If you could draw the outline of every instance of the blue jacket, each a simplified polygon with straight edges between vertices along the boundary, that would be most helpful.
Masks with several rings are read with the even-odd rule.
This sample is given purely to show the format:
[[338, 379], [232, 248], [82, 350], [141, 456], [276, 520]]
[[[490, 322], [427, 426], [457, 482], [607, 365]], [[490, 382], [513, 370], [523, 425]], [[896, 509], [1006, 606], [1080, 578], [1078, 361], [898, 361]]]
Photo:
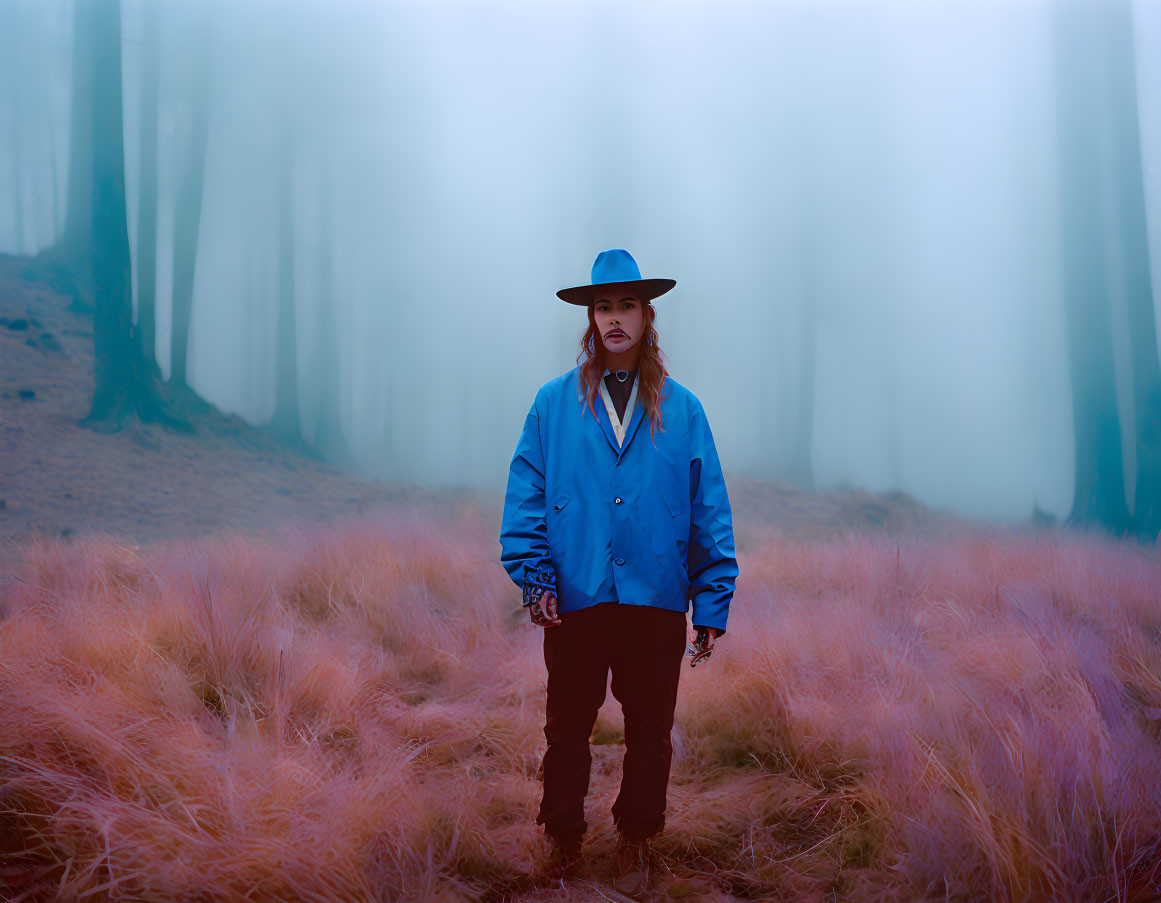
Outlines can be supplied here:
[[636, 404], [621, 448], [600, 397], [596, 397], [596, 421], [580, 391], [579, 367], [542, 385], [528, 414], [510, 466], [500, 537], [501, 563], [518, 587], [530, 583], [554, 590], [561, 613], [611, 601], [687, 612], [692, 596], [692, 624], [725, 629], [738, 571], [727, 489], [706, 415], [698, 397], [669, 377], [663, 387], [661, 404], [664, 432], [658, 429], [653, 436], [640, 399]]

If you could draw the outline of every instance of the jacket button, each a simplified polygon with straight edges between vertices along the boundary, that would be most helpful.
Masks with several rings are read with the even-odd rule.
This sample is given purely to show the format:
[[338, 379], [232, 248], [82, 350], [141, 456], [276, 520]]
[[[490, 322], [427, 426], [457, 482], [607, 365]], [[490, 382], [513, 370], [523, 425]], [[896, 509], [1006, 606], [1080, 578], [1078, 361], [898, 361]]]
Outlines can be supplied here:
[[619, 565], [623, 565], [624, 563], [624, 559], [620, 558], [616, 558], [618, 559], [615, 559], [615, 564]]
[[622, 499], [620, 497], [616, 497], [618, 498], [615, 498], [615, 503], [620, 504], [622, 503]]

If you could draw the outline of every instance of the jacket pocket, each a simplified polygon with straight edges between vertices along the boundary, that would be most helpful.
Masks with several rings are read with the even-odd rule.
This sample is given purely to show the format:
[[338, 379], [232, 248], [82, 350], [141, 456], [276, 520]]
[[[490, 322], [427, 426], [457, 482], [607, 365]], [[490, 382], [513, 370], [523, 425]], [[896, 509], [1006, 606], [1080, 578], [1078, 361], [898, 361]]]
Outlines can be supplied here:
[[683, 582], [687, 581], [688, 565], [687, 556], [689, 528], [689, 518], [683, 505], [668, 494], [663, 492], [662, 497], [665, 506], [671, 516], [672, 532], [678, 558], [681, 564], [683, 576]]
[[553, 511], [558, 512], [564, 509], [568, 504], [572, 497], [570, 494], [562, 493], [555, 498], [550, 509]]

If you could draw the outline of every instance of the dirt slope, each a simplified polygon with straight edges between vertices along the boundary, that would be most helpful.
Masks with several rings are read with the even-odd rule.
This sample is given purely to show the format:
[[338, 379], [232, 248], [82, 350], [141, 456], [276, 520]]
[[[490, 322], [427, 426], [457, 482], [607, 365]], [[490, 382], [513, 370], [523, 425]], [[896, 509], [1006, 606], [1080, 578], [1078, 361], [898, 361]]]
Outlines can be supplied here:
[[67, 310], [68, 299], [20, 278], [24, 259], [0, 255], [0, 573], [15, 561], [15, 542], [37, 535], [75, 537], [94, 530], [109, 531], [136, 541], [198, 535], [224, 527], [260, 529], [299, 520], [326, 521], [363, 512], [377, 505], [411, 505], [453, 512], [458, 505], [475, 504], [472, 493], [452, 490], [437, 492], [358, 478], [274, 442], [265, 430], [253, 427], [239, 417], [214, 411], [195, 420], [196, 435], [184, 435], [156, 425], [135, 424], [116, 434], [102, 434], [76, 426], [89, 410], [93, 387], [92, 318]]

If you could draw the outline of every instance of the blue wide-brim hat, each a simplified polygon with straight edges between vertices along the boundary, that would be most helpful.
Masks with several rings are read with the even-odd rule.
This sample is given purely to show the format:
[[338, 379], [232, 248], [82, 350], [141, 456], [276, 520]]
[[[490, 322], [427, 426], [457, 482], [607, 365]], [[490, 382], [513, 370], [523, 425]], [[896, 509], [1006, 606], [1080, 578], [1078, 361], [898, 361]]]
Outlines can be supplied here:
[[591, 275], [592, 283], [558, 290], [557, 296], [568, 303], [587, 306], [603, 296], [612, 299], [611, 293], [623, 288], [644, 303], [667, 292], [676, 285], [676, 280], [664, 278], [642, 279], [638, 265], [630, 253], [622, 249], [611, 249], [600, 252], [593, 265]]

